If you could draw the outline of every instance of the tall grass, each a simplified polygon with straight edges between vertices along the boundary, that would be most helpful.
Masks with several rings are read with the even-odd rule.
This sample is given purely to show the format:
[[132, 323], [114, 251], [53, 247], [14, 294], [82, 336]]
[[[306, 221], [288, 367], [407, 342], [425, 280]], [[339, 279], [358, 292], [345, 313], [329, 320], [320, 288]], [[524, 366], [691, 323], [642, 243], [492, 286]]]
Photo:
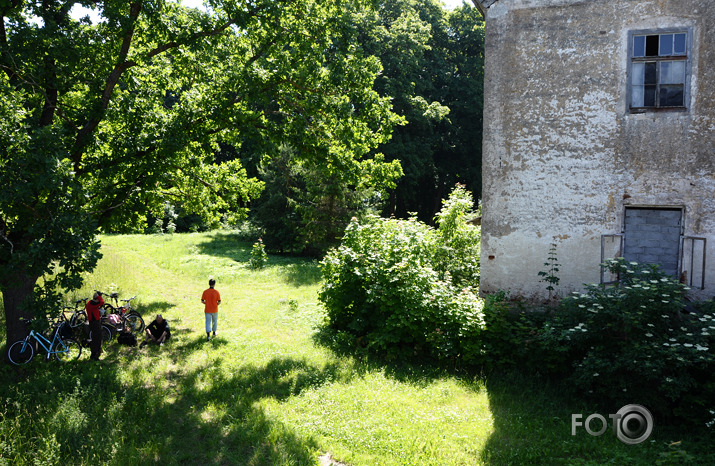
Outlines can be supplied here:
[[[103, 236], [103, 258], [96, 270], [87, 276], [85, 287], [67, 298], [88, 297], [93, 290], [118, 291], [123, 298], [138, 295], [136, 307], [148, 321], [160, 312], [171, 322], [173, 338], [163, 347], [134, 348], [110, 345], [100, 364], [90, 362], [86, 353], [79, 361], [62, 366], [58, 362], [35, 360], [27, 367], [0, 366], [0, 464], [258, 464], [317, 464], [320, 455], [356, 465], [545, 464], [688, 464], [715, 463], [715, 457], [708, 451], [712, 435], [657, 426], [651, 441], [633, 447], [620, 443], [611, 432], [600, 437], [571, 436], [571, 412], [592, 413], [593, 408], [568, 399], [550, 383], [516, 375], [453, 374], [437, 367], [376, 361], [360, 355], [338, 354], [316, 341], [316, 330], [324, 317], [316, 299], [320, 275], [315, 261], [270, 257], [266, 268], [255, 271], [248, 266], [251, 244], [228, 232], [156, 236]], [[212, 275], [222, 296], [218, 337], [206, 343], [200, 297]]]

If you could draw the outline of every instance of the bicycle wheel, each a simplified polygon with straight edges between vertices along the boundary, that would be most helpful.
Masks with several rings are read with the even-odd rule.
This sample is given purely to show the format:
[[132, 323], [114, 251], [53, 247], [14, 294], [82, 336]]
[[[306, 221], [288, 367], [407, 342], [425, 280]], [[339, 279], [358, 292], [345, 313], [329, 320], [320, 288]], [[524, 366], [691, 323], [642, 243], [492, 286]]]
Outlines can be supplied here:
[[105, 344], [109, 342], [113, 339], [113, 333], [109, 326], [105, 325], [102, 325], [102, 338], [103, 344]]
[[126, 314], [127, 316], [134, 315], [138, 317], [142, 325], [141, 331], [144, 331], [146, 327], [142, 316], [137, 310], [133, 309], [130, 309]]
[[75, 340], [71, 338], [65, 338], [56, 342], [52, 350], [57, 360], [62, 362], [66, 362], [77, 359], [80, 357], [82, 349], [79, 343]]
[[[103, 348], [107, 343], [111, 341], [112, 337], [112, 335], [111, 331], [107, 326], [103, 325], [101, 327], [101, 332], [102, 344]], [[90, 330], [89, 335], [89, 340], [93, 340], [93, 334]]]
[[76, 328], [87, 322], [87, 316], [85, 311], [79, 310], [81, 311], [75, 311], [70, 319], [70, 325], [72, 328]]
[[139, 334], [145, 329], [145, 324], [142, 317], [137, 313], [132, 311], [127, 315], [125, 317], [125, 324], [132, 334]]
[[15, 342], [10, 347], [8, 351], [8, 358], [12, 364], [19, 365], [25, 364], [29, 362], [34, 356], [35, 351], [31, 343], [23, 339]]

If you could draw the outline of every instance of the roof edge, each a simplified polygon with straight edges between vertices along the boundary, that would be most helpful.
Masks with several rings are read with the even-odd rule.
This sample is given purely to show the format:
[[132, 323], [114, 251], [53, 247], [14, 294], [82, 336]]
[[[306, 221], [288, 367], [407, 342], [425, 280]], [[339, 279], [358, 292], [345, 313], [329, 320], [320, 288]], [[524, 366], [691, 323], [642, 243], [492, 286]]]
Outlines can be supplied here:
[[472, 0], [473, 3], [483, 16], [485, 19], [486, 17], [486, 12], [488, 8], [498, 1], [499, 0]]

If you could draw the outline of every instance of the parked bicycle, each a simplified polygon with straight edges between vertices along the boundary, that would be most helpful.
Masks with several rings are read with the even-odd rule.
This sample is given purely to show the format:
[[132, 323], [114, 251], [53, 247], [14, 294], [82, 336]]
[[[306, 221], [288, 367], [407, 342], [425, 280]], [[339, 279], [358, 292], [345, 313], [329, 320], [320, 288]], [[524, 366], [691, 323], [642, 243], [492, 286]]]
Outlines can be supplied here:
[[[134, 334], [141, 334], [145, 328], [145, 323], [140, 313], [131, 307], [131, 301], [135, 299], [136, 295], [131, 298], [121, 300], [124, 304], [120, 306], [118, 295], [115, 291], [107, 296], [114, 301], [114, 305], [105, 302], [103, 307], [106, 311], [103, 321], [109, 322], [119, 331], [128, 330]], [[111, 318], [112, 314], [118, 316], [119, 320], [117, 323], [116, 318]]]
[[[69, 320], [71, 327], [75, 328], [80, 327], [87, 322], [87, 315], [85, 309], [86, 302], [88, 301], [88, 298], [82, 298], [75, 301], [73, 313]], [[73, 309], [72, 307], [68, 309]]]
[[[61, 334], [68, 331], [65, 323], [57, 321], [52, 327], [52, 341], [46, 336], [31, 329], [28, 335], [23, 339], [17, 341], [10, 346], [8, 350], [8, 358], [10, 362], [16, 365], [20, 365], [25, 364], [31, 361], [35, 355], [36, 347], [38, 352], [41, 347], [45, 351], [47, 361], [53, 354], [58, 361], [64, 362], [77, 359], [80, 357], [82, 349], [79, 343], [73, 338]], [[26, 322], [30, 324], [32, 320]]]
[[[88, 347], [93, 336], [88, 328], [87, 315], [84, 307], [88, 298], [76, 300], [74, 308], [65, 306], [61, 313], [61, 319], [65, 321], [69, 325], [72, 330], [74, 338], [84, 347]], [[113, 339], [113, 328], [107, 324], [102, 323], [102, 344], [105, 345]], [[68, 318], [66, 313], [72, 310], [72, 315]]]

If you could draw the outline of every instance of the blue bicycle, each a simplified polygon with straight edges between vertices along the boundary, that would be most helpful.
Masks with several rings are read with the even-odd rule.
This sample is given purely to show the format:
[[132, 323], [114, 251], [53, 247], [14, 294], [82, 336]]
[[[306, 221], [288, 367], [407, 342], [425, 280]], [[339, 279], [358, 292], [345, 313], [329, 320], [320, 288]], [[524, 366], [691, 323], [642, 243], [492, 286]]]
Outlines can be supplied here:
[[8, 358], [10, 362], [16, 365], [26, 364], [32, 360], [35, 354], [35, 347], [39, 351], [40, 346], [46, 353], [46, 359], [49, 360], [50, 356], [54, 355], [58, 361], [66, 362], [71, 360], [75, 360], [80, 357], [82, 348], [76, 340], [70, 337], [62, 336], [64, 332], [62, 327], [69, 324], [63, 323], [56, 323], [53, 327], [53, 335], [51, 341], [45, 336], [32, 330], [24, 339], [17, 341], [10, 346], [8, 350]]

